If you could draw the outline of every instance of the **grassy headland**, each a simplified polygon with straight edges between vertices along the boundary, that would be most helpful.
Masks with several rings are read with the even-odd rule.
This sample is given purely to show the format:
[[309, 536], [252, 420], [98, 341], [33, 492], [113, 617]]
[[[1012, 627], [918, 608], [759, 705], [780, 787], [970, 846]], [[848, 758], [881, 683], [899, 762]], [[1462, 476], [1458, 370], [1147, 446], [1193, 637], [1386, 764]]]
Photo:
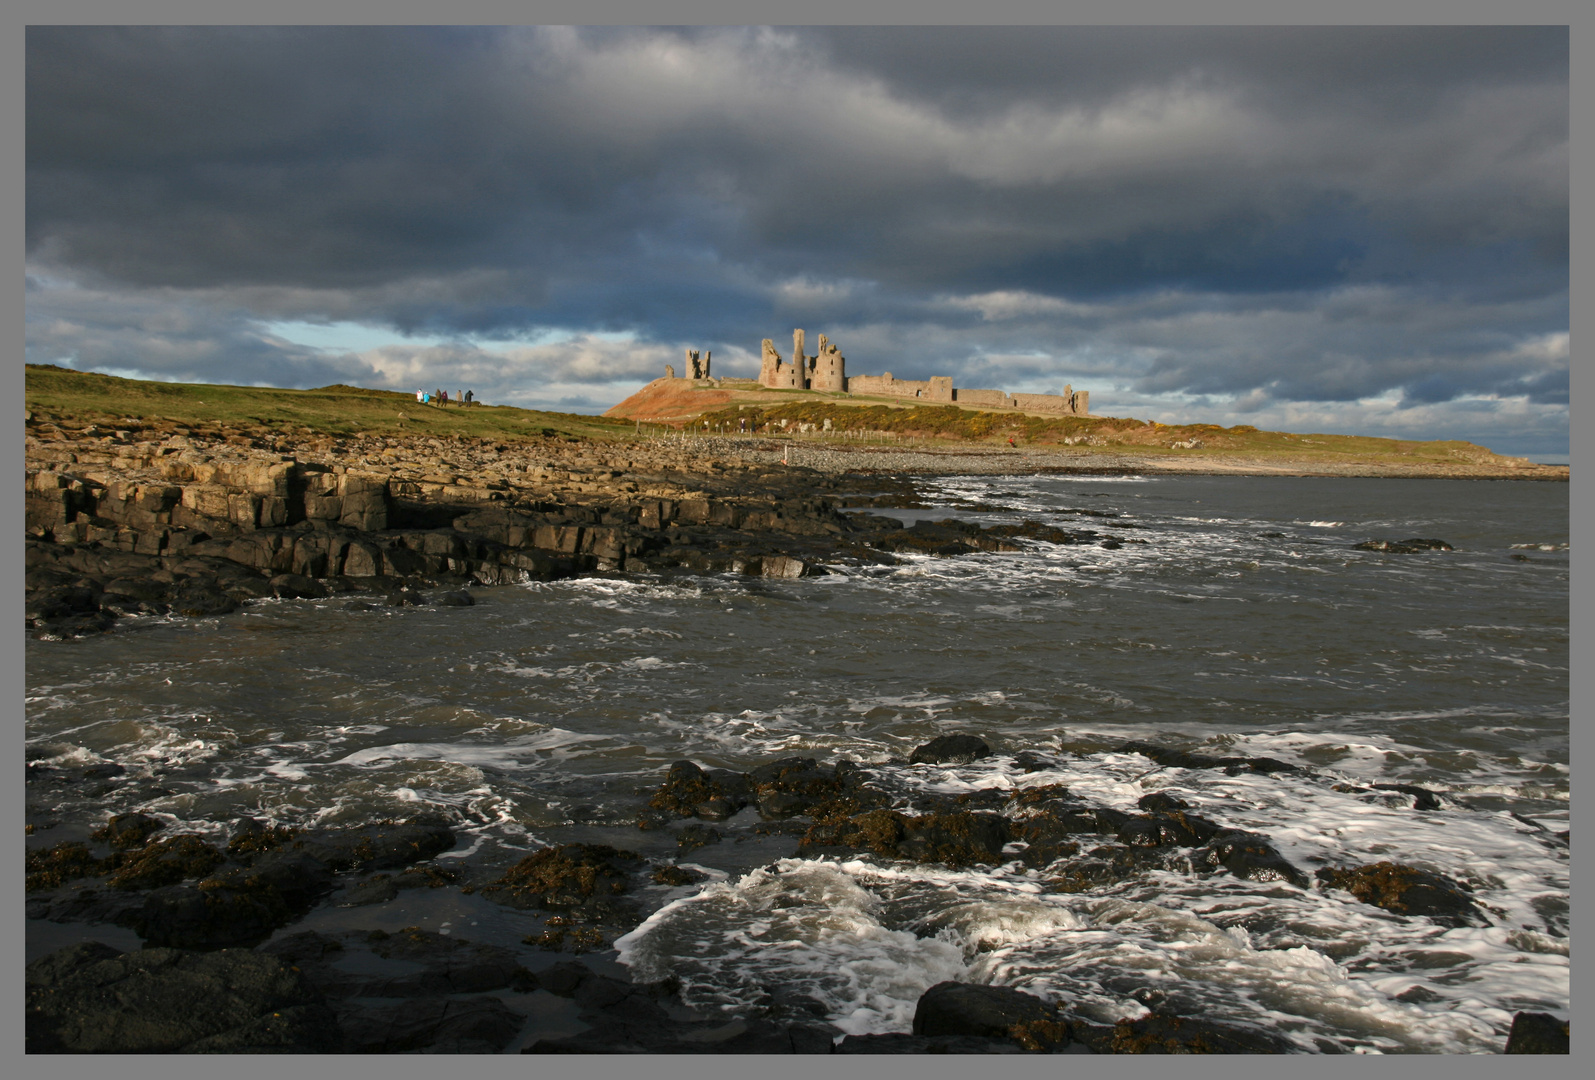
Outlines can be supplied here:
[[468, 407], [421, 405], [412, 394], [338, 385], [305, 390], [135, 380], [44, 365], [26, 365], [26, 399], [28, 411], [113, 427], [121, 420], [137, 420], [145, 424], [165, 422], [195, 428], [211, 427], [264, 431], [282, 435], [386, 435], [477, 438], [509, 441], [545, 435], [602, 438], [633, 429], [630, 421], [481, 404]]
[[871, 441], [973, 451], [1007, 450], [1010, 442], [1026, 451], [1024, 468], [1047, 465], [1037, 455], [1058, 459], [1050, 464], [1109, 465], [1159, 471], [1323, 475], [1441, 476], [1566, 480], [1567, 467], [1537, 465], [1464, 441], [1417, 441], [1317, 433], [1301, 434], [1205, 424], [1165, 425], [1128, 417], [1067, 417], [763, 388], [749, 380], [720, 379], [719, 385], [658, 379], [600, 417], [478, 404], [469, 407], [420, 405], [412, 394], [338, 385], [306, 390], [146, 381], [40, 365], [26, 365], [26, 401], [31, 417], [116, 428], [134, 420], [147, 427], [243, 434], [286, 448], [299, 441], [366, 436], [406, 439], [463, 438], [510, 444], [552, 436], [596, 443], [633, 440], [636, 420], [657, 427], [731, 433], [745, 429], [766, 438], [793, 435], [846, 447]]

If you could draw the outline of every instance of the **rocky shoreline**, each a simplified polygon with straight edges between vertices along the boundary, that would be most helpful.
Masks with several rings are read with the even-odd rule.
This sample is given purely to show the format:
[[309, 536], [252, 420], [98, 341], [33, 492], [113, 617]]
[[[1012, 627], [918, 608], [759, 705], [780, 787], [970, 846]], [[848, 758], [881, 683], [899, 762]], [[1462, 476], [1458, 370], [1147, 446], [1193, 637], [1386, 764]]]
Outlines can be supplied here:
[[[134, 928], [145, 947], [128, 953], [91, 939], [58, 950], [27, 965], [28, 1052], [339, 1053], [837, 1053], [1295, 1053], [1301, 1047], [1252, 1023], [1186, 1015], [1149, 1001], [1146, 1014], [1107, 1021], [1011, 988], [944, 982], [924, 991], [909, 1032], [852, 1036], [804, 1015], [804, 1001], [775, 996], [747, 1015], [730, 1016], [689, 1006], [675, 978], [636, 984], [621, 971], [560, 956], [636, 926], [644, 915], [637, 896], [647, 884], [689, 885], [702, 877], [688, 867], [599, 844], [542, 848], [507, 870], [436, 858], [456, 845], [453, 832], [441, 818], [298, 832], [240, 818], [225, 845], [192, 833], [171, 835], [158, 819], [132, 813], [113, 818], [86, 840], [29, 850], [29, 917]], [[1162, 791], [1143, 796], [1135, 814], [1091, 803], [1056, 785], [942, 796], [900, 787], [897, 770], [942, 768], [993, 756], [984, 739], [967, 734], [938, 737], [903, 761], [872, 766], [788, 756], [740, 774], [677, 761], [647, 798], [636, 825], [643, 830], [674, 828], [681, 855], [725, 839], [719, 829], [763, 829], [791, 837], [794, 856], [848, 858], [863, 855], [959, 868], [1019, 860], [1044, 872], [1048, 892], [1084, 892], [1150, 869], [1241, 878], [1285, 888], [1339, 890], [1394, 917], [1450, 926], [1489, 926], [1490, 916], [1461, 883], [1393, 861], [1307, 871], [1290, 863], [1264, 834], [1224, 827]], [[367, 906], [414, 888], [459, 890], [518, 910], [547, 928], [525, 941], [548, 952], [550, 963], [532, 970], [517, 951], [422, 929], [285, 932], [317, 905]], [[1154, 766], [1242, 773], [1312, 772], [1268, 757], [1208, 756], [1134, 741], [1114, 751], [1144, 755]], [[1519, 1013], [1503, 1053], [1568, 1053], [1568, 1023], [1545, 1014]], [[1393, 785], [1364, 795], [1423, 814], [1441, 805], [1433, 791]], [[116, 776], [67, 775], [59, 766], [29, 766], [29, 787], [116, 783]], [[1028, 773], [1047, 769], [1049, 760], [1023, 751], [1012, 762]], [[751, 807], [762, 825], [726, 824]]]
[[60, 638], [104, 631], [125, 615], [213, 616], [262, 598], [367, 594], [394, 604], [471, 604], [470, 588], [595, 574], [644, 572], [735, 573], [784, 579], [824, 573], [823, 566], [891, 563], [896, 550], [938, 555], [1017, 549], [1027, 534], [1063, 543], [1117, 543], [1121, 538], [1092, 528], [1066, 530], [1034, 523], [985, 529], [953, 522], [923, 522], [908, 530], [895, 518], [845, 510], [921, 506], [909, 476], [863, 469], [839, 474], [780, 462], [780, 450], [706, 440], [597, 444], [553, 437], [514, 444], [465, 439], [309, 438], [290, 449], [282, 438], [232, 429], [201, 430], [170, 424], [104, 430], [30, 418], [27, 460], [27, 624], [34, 633]]

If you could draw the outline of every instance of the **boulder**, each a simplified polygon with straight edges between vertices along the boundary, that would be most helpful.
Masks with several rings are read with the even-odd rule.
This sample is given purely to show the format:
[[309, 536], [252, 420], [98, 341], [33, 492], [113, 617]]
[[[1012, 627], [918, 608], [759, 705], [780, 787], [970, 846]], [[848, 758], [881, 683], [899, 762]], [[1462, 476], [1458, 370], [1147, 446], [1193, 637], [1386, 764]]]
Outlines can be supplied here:
[[976, 736], [966, 734], [943, 735], [915, 749], [909, 759], [912, 764], [965, 763], [991, 755], [991, 750], [984, 740]]
[[1223, 829], [1212, 836], [1206, 848], [1194, 857], [1193, 862], [1215, 869], [1224, 869], [1238, 877], [1258, 882], [1285, 881], [1301, 888], [1307, 888], [1307, 876], [1279, 853], [1265, 835], [1241, 830]]

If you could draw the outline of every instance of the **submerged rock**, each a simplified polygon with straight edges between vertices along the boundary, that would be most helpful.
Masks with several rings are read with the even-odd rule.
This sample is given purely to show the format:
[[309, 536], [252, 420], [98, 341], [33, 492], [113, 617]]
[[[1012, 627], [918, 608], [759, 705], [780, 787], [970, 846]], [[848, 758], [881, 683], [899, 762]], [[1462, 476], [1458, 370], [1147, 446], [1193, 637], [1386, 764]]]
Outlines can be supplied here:
[[1131, 846], [1152, 847], [1168, 845], [1190, 847], [1202, 844], [1221, 831], [1221, 827], [1214, 822], [1179, 809], [1171, 809], [1166, 812], [1131, 818], [1120, 827], [1117, 834], [1119, 841]]
[[1353, 549], [1392, 553], [1415, 553], [1425, 551], [1454, 551], [1453, 546], [1441, 539], [1410, 538], [1402, 541], [1378, 540], [1369, 540], [1353, 545]]
[[1192, 769], [1223, 769], [1231, 775], [1246, 771], [1266, 774], [1278, 772], [1301, 772], [1300, 767], [1274, 758], [1235, 756], [1213, 757], [1132, 740], [1118, 747], [1118, 753], [1138, 753], [1162, 766]]

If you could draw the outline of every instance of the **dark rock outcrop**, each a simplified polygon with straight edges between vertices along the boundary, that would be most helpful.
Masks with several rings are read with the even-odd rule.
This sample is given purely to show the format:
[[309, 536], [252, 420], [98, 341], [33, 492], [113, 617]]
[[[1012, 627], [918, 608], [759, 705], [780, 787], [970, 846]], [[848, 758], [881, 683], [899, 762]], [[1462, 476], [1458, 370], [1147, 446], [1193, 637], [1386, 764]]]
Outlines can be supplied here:
[[236, 949], [202, 954], [158, 947], [126, 954], [92, 941], [62, 949], [27, 966], [27, 1049], [29, 1053], [324, 1053], [341, 1049], [342, 1037], [334, 1014], [301, 974], [275, 958]]
[[800, 849], [833, 848], [868, 851], [881, 856], [925, 862], [936, 862], [956, 867], [977, 864], [995, 864], [1004, 861], [1003, 848], [1011, 835], [1008, 820], [995, 813], [954, 812], [913, 816], [892, 810], [878, 809], [855, 815], [842, 815], [820, 819], [800, 839]]
[[1070, 1039], [1068, 1026], [1055, 1007], [1039, 998], [1010, 987], [968, 984], [948, 981], [933, 985], [919, 998], [912, 1026], [912, 1034], [920, 1037], [957, 1036], [1011, 1039], [1027, 1050], [1048, 1050], [1068, 1045]]
[[522, 860], [500, 877], [479, 889], [482, 895], [503, 904], [524, 909], [569, 910], [599, 918], [624, 906], [621, 897], [630, 890], [632, 876], [643, 869], [643, 860], [637, 854], [603, 845], [571, 844], [545, 848]]
[[1112, 1027], [1077, 1022], [1070, 1027], [1073, 1036], [1099, 1054], [1281, 1054], [1302, 1052], [1285, 1038], [1257, 1028], [1187, 1016], [1153, 1013], [1138, 1019], [1120, 1021]]
[[1308, 877], [1284, 857], [1265, 835], [1242, 830], [1223, 829], [1212, 836], [1206, 848], [1195, 857], [1196, 863], [1215, 869], [1223, 869], [1240, 878], [1259, 882], [1284, 881], [1301, 888], [1307, 888]]
[[650, 810], [663, 815], [665, 819], [699, 816], [709, 820], [722, 820], [732, 816], [749, 803], [748, 779], [740, 774], [719, 770], [707, 772], [693, 762], [684, 760], [671, 764], [661, 787], [651, 795], [648, 805]]
[[1401, 915], [1428, 917], [1444, 926], [1482, 926], [1490, 924], [1473, 900], [1466, 887], [1439, 874], [1387, 861], [1346, 869], [1328, 868], [1317, 871], [1317, 878], [1326, 885], [1351, 892], [1358, 900]]
[[1570, 1054], [1570, 1023], [1545, 1013], [1519, 1012], [1514, 1017], [1506, 1045], [1503, 1054]]

